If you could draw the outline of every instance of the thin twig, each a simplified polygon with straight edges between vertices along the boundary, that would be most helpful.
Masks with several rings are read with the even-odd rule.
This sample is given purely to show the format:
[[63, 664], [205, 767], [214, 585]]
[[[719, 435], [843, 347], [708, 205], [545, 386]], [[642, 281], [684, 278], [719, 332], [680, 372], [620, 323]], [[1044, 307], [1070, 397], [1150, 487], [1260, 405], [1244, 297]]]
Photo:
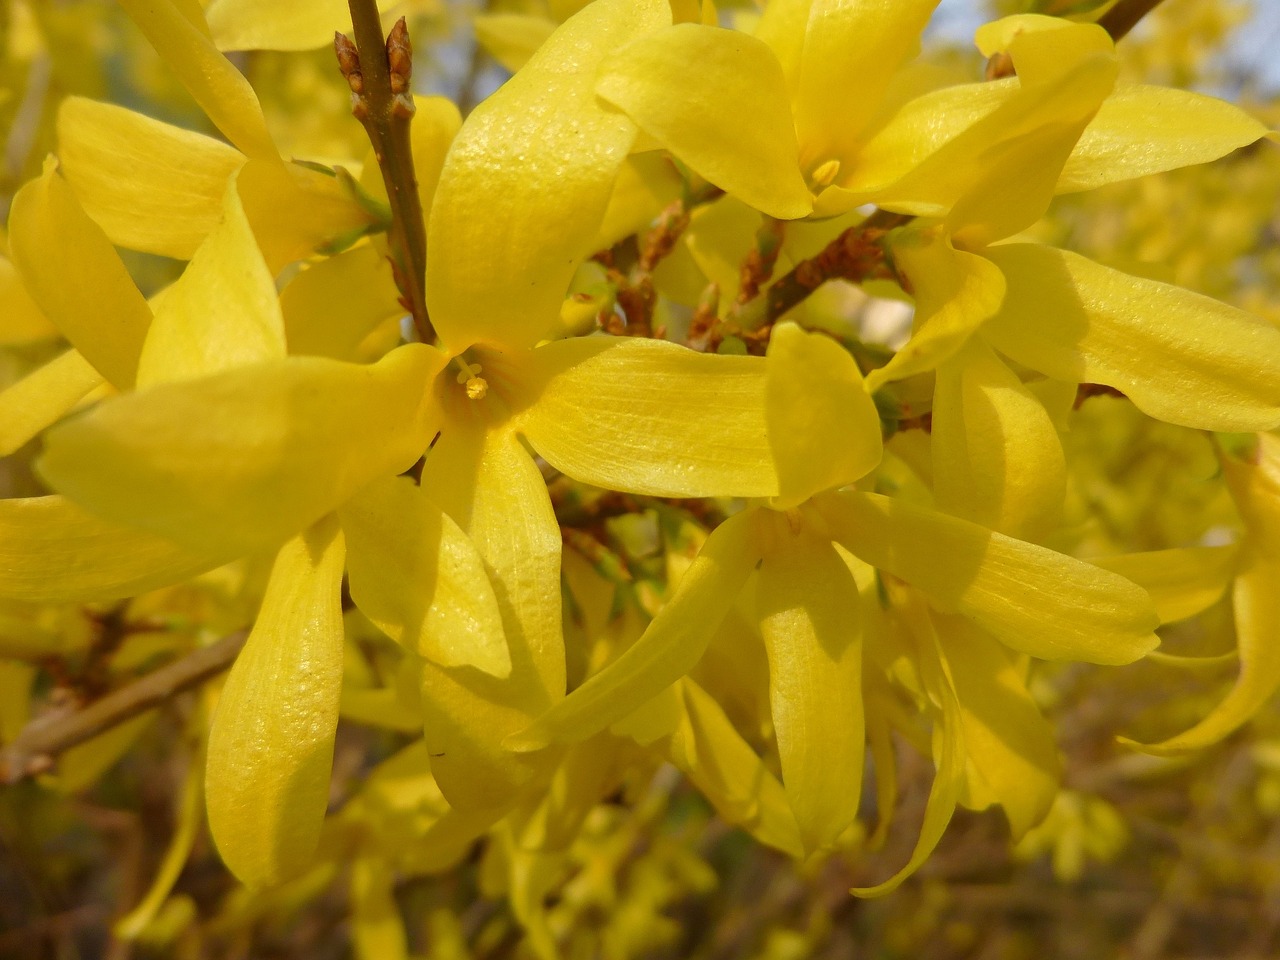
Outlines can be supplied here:
[[41, 717], [29, 723], [9, 745], [0, 751], [0, 784], [12, 784], [48, 768], [53, 757], [127, 720], [159, 705], [179, 693], [203, 682], [229, 668], [247, 638], [247, 632], [241, 631], [223, 638], [210, 646], [199, 649], [150, 673], [78, 710]]
[[1124, 37], [1149, 13], [1159, 4], [1162, 0], [1120, 0], [1096, 22], [1105, 29], [1115, 42]]
[[388, 237], [395, 279], [402, 295], [401, 303], [411, 314], [420, 339], [429, 344], [435, 339], [425, 302], [426, 233], [411, 149], [410, 125], [415, 109], [409, 83], [412, 70], [412, 51], [404, 17], [395, 24], [389, 37], [384, 37], [376, 0], [348, 0], [355, 36], [355, 43], [341, 33], [335, 33], [335, 49], [341, 70], [352, 91], [352, 112], [365, 128], [380, 167], [393, 219]]

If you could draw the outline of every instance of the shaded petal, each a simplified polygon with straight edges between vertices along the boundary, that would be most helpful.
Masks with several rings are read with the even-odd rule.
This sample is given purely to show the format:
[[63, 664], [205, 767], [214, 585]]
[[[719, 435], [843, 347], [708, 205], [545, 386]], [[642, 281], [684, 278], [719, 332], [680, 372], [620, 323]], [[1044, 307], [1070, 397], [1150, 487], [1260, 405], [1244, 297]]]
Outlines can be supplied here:
[[773, 48], [783, 66], [792, 95], [804, 169], [808, 171], [830, 159], [842, 160], [855, 154], [863, 130], [876, 113], [899, 66], [918, 52], [921, 34], [939, 0], [775, 0], [767, 6], [756, 34]]
[[353, 360], [361, 341], [382, 322], [404, 314], [387, 257], [371, 244], [364, 244], [318, 261], [301, 270], [281, 291], [280, 302], [290, 354], [324, 356], [342, 360]]
[[117, 106], [74, 96], [64, 99], [57, 114], [58, 153], [63, 173], [90, 217], [98, 223], [115, 245], [181, 259], [189, 258], [219, 221], [227, 181], [247, 160], [239, 151], [217, 139], [176, 127]]
[[23, 186], [14, 197], [9, 217], [11, 255], [30, 296], [73, 346], [114, 385], [125, 390], [133, 385], [138, 359], [152, 313], [105, 234], [86, 214], [52, 163], [46, 162], [42, 177]]
[[733, 604], [743, 584], [763, 554], [757, 527], [756, 511], [749, 510], [726, 520], [712, 533], [662, 609], [634, 644], [523, 730], [506, 739], [508, 750], [535, 751], [557, 742], [577, 742], [627, 717], [694, 667]]
[[[259, 0], [210, 0], [205, 11], [213, 41], [219, 50], [264, 50], [303, 51], [332, 45], [335, 30], [344, 30], [350, 22], [349, 8], [343, 0], [273, 0], [265, 4]], [[400, 0], [378, 0], [378, 9], [384, 12]]]
[[870, 564], [917, 587], [940, 612], [965, 614], [1008, 646], [1045, 660], [1078, 660], [1106, 664], [1130, 663], [1156, 647], [1160, 640], [1151, 632], [1158, 623], [1146, 592], [1120, 576], [1046, 548], [1016, 540], [962, 520], [876, 494], [848, 492], [818, 497], [812, 502], [839, 543]]
[[[960, 711], [970, 774], [970, 794], [962, 802], [976, 810], [998, 802], [1007, 815], [1015, 841], [1044, 819], [1059, 791], [1061, 767], [1053, 730], [1028, 691], [1016, 655], [960, 617], [935, 617], [938, 638], [953, 681]], [[974, 777], [981, 782], [982, 791], [975, 796]]]
[[775, 326], [768, 347], [766, 393], [768, 436], [779, 478], [779, 495], [772, 506], [779, 509], [792, 508], [820, 491], [840, 487], [867, 474], [879, 463], [883, 450], [880, 420], [854, 359], [838, 342], [823, 334], [807, 332], [793, 322]]
[[[471, 112], [448, 154], [428, 222], [427, 304], [437, 331], [454, 354], [479, 341], [531, 346], [558, 322], [560, 305], [580, 259], [587, 255], [608, 203], [613, 182], [635, 136], [634, 124], [597, 101], [593, 93], [597, 66], [611, 52], [634, 37], [671, 22], [666, 0], [598, 0], [566, 22], [515, 77]], [[493, 210], [503, 211], [503, 230], [495, 232], [492, 227]]]
[[1232, 595], [1241, 671], [1230, 693], [1194, 728], [1156, 745], [1130, 744], [1147, 752], [1159, 754], [1181, 753], [1206, 747], [1229, 735], [1256, 714], [1280, 686], [1280, 552], [1280, 436], [1259, 434], [1255, 462], [1244, 462], [1225, 455], [1222, 459], [1224, 474], [1246, 526]]
[[372, 482], [338, 511], [348, 546], [348, 566], [352, 599], [371, 621], [394, 640], [445, 667], [470, 666], [502, 679], [510, 674], [511, 665], [498, 604], [478, 552], [456, 523], [409, 478], [385, 477]]
[[498, 605], [511, 663], [510, 676], [500, 679], [471, 668], [447, 668], [425, 660], [423, 667], [423, 705], [433, 773], [453, 807], [482, 809], [514, 803], [518, 789], [551, 769], [555, 756], [522, 757], [503, 749], [503, 737], [522, 728], [564, 694], [566, 665], [562, 629], [560, 563], [562, 545], [558, 526], [541, 472], [510, 429], [451, 419], [428, 456], [422, 476], [422, 488], [470, 538], [484, 563]]
[[335, 518], [329, 517], [284, 545], [276, 559], [256, 622], [224, 685], [211, 722], [206, 770], [206, 801], [210, 831], [225, 865], [247, 886], [260, 887], [287, 879], [312, 863], [326, 809], [343, 670], [343, 625], [340, 594], [345, 552], [342, 536]]
[[706, 180], [766, 214], [783, 219], [803, 217], [812, 210], [812, 197], [798, 166], [795, 129], [782, 72], [775, 56], [763, 42], [738, 31], [684, 22], [633, 41], [604, 63], [595, 89], [602, 98], [622, 110], [640, 127]]
[[1267, 127], [1231, 103], [1194, 92], [1139, 84], [1121, 84], [1102, 105], [1079, 139], [1058, 179], [1058, 194], [1089, 190], [1111, 183], [1214, 160], [1267, 135]]
[[1223, 596], [1234, 577], [1240, 552], [1237, 544], [1222, 546], [1182, 548], [1136, 553], [1096, 559], [1095, 564], [1133, 581], [1148, 592], [1162, 624], [1183, 620], [1205, 611]]
[[58, 335], [57, 329], [43, 313], [27, 291], [15, 266], [8, 257], [0, 255], [0, 317], [4, 317], [0, 329], [0, 345], [22, 344], [54, 338]]
[[693, 782], [726, 821], [744, 829], [760, 842], [798, 858], [804, 853], [796, 822], [782, 785], [737, 731], [716, 701], [688, 677], [677, 682], [672, 689], [678, 711], [677, 725], [664, 744], [667, 759]]
[[75, 350], [71, 348], [0, 392], [0, 457], [8, 456], [67, 413], [91, 391], [103, 384], [103, 377]]
[[940, 230], [914, 230], [895, 232], [890, 244], [895, 267], [909, 282], [915, 302], [912, 336], [885, 366], [870, 372], [867, 379], [868, 389], [874, 391], [887, 382], [931, 370], [958, 350], [1000, 307], [1006, 291], [1005, 279], [999, 269], [983, 257], [954, 247], [950, 236]]
[[878, 885], [851, 889], [853, 895], [870, 897], [886, 895], [894, 890], [921, 866], [936, 847], [953, 815], [965, 782], [965, 730], [962, 710], [953, 679], [928, 612], [917, 599], [898, 600], [910, 625], [911, 642], [915, 649], [915, 662], [935, 716], [933, 728], [933, 751], [936, 771], [927, 802], [919, 837], [907, 864], [891, 877]]
[[161, 383], [199, 378], [261, 361], [281, 359], [286, 355], [284, 325], [274, 280], [267, 267], [244, 212], [234, 177], [225, 185], [222, 219], [195, 253], [181, 277], [169, 287], [159, 302], [138, 362], [137, 385], [139, 389]]
[[222, 564], [230, 557], [191, 552], [153, 535], [100, 520], [59, 495], [41, 497], [0, 500], [0, 597], [26, 601], [96, 601], [129, 597], [185, 580]]
[[808, 853], [829, 845], [856, 819], [861, 795], [865, 748], [865, 731], [861, 684], [862, 649], [857, 584], [830, 542], [804, 531], [797, 537], [782, 529], [778, 546], [766, 553], [759, 569], [756, 605], [768, 658], [771, 713], [778, 746], [783, 783]]
[[978, 339], [938, 368], [932, 408], [932, 469], [937, 508], [1014, 537], [1038, 541], [1056, 527], [1062, 515], [1067, 483], [1065, 460], [1059, 435], [1043, 404], [987, 345]]
[[402, 472], [425, 450], [436, 429], [438, 413], [429, 393], [430, 381], [443, 365], [445, 357], [426, 345], [410, 344], [394, 350], [375, 365], [362, 366], [317, 358], [294, 358], [242, 368], [198, 380], [164, 384], [107, 402], [49, 432], [39, 468], [49, 484], [106, 518], [234, 556], [278, 543], [330, 511], [375, 477]]
[[612, 489], [656, 496], [772, 496], [778, 492], [778, 482], [766, 434], [765, 403], [767, 364], [758, 358], [706, 355], [660, 340], [596, 336], [555, 341], [536, 348], [517, 372], [519, 393], [533, 402], [516, 417], [517, 428], [548, 462], [574, 479]]
[[142, 31], [161, 58], [227, 139], [249, 157], [278, 159], [279, 155], [267, 128], [260, 104], [247, 79], [215, 46], [204, 23], [196, 23], [185, 14], [199, 15], [198, 11], [180, 10], [173, 0], [120, 0], [121, 6]]
[[985, 252], [1007, 277], [1008, 289], [1002, 309], [984, 328], [984, 337], [1013, 360], [1059, 380], [1107, 384], [1121, 390], [1142, 411], [1165, 422], [1202, 429], [1243, 432], [1280, 425], [1280, 329], [1242, 311], [1181, 288], [1121, 273], [1069, 252], [1032, 244], [1009, 244], [990, 248]]
[[522, 68], [539, 48], [547, 41], [557, 26], [557, 22], [547, 16], [513, 13], [477, 14], [473, 19], [476, 40], [496, 61], [513, 74]]
[[267, 160], [250, 160], [239, 173], [238, 182], [243, 205], [271, 272], [278, 273], [283, 266], [321, 251], [334, 241], [347, 239], [367, 229], [373, 221], [371, 215], [360, 207], [338, 180], [314, 170]]

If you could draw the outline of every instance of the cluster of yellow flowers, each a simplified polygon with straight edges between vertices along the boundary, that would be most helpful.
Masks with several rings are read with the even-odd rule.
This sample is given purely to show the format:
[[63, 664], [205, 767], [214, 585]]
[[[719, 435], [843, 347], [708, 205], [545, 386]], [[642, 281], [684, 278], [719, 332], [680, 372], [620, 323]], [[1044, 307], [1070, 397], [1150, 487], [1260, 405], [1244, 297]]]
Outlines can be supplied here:
[[[1122, 665], [1155, 653], [1160, 625], [1197, 615], [1232, 590], [1241, 677], [1224, 702], [1191, 730], [1146, 750], [1192, 750], [1238, 728], [1280, 683], [1280, 435], [1280, 328], [1187, 289], [1123, 273], [1025, 236], [1057, 196], [1216, 159], [1269, 135], [1266, 127], [1229, 103], [1173, 89], [1120, 82], [1114, 40], [1095, 23], [1019, 14], [983, 26], [976, 43], [1003, 76], [962, 84], [915, 59], [936, 0], [777, 0], [722, 27], [710, 2], [595, 0], [544, 18], [489, 18], [481, 27], [516, 74], [465, 118], [444, 98], [417, 98], [411, 145], [426, 222], [425, 297], [434, 343], [408, 336], [387, 252], [388, 203], [375, 157], [306, 165], [281, 157], [252, 87], [220, 49], [315, 47], [343, 20], [340, 3], [213, 1], [119, 0], [227, 142], [100, 102], [70, 97], [59, 108], [57, 156], [13, 198], [1, 275], [5, 343], [61, 338], [67, 349], [0, 394], [0, 454], [43, 436], [37, 471], [51, 494], [0, 501], [0, 592], [8, 619], [46, 637], [52, 604], [130, 600], [137, 614], [181, 610], [207, 640], [257, 594], [262, 557], [271, 565], [251, 631], [211, 713], [204, 784], [209, 827], [225, 863], [249, 887], [277, 883], [326, 858], [355, 858], [360, 890], [386, 893], [387, 872], [444, 870], [485, 834], [505, 849], [513, 906], [544, 956], [556, 955], [542, 900], [601, 801], [665, 763], [685, 773], [725, 820], [796, 858], [868, 841], [859, 810], [871, 803], [883, 838], [897, 797], [895, 739], [915, 743], [937, 770], [914, 852], [897, 873], [856, 893], [891, 891], [929, 856], [957, 807], [1003, 807], [1015, 838], [1041, 823], [1058, 797], [1058, 748], [1027, 686], [1031, 659]], [[1222, 478], [1239, 514], [1233, 541], [1081, 560], [1063, 520], [1069, 477], [1062, 437], [1081, 398], [1106, 389], [1163, 423], [1218, 434]], [[426, 734], [373, 773], [368, 789], [325, 822], [338, 716]], [[823, 281], [838, 276], [915, 307], [909, 335], [895, 352], [863, 342], [852, 310]], [[147, 300], [133, 283], [116, 246], [188, 261], [178, 280]], [[387, 640], [385, 683], [352, 652]], [[192, 595], [225, 593], [216, 616]]]

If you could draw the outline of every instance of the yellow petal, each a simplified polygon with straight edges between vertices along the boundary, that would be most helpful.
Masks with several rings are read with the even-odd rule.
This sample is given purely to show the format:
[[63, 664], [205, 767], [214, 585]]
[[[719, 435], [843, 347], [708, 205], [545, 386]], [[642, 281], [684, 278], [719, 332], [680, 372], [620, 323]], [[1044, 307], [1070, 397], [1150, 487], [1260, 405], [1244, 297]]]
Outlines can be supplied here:
[[1173, 622], [1194, 616], [1208, 609], [1224, 595], [1235, 573], [1239, 552], [1238, 545], [1183, 548], [1128, 554], [1094, 560], [1096, 565], [1119, 574], [1139, 585], [1149, 593], [1162, 624]]
[[57, 126], [61, 169], [85, 209], [116, 245], [180, 259], [188, 259], [219, 220], [228, 178], [246, 162], [243, 154], [222, 141], [176, 127], [125, 109], [79, 97], [67, 97], [58, 108]]
[[47, 162], [42, 177], [26, 184], [13, 198], [10, 216], [10, 242], [12, 255], [29, 295], [79, 352], [114, 385], [123, 389], [132, 387], [139, 355], [152, 313], [105, 234], [86, 214], [52, 164]]
[[866, 748], [861, 682], [862, 650], [856, 584], [830, 542], [803, 531], [798, 536], [783, 531], [778, 546], [766, 553], [760, 567], [756, 604], [768, 658], [771, 714], [778, 746], [783, 783], [808, 853], [829, 845], [857, 818]]
[[[613, 180], [633, 141], [636, 128], [625, 117], [598, 101], [593, 93], [597, 67], [606, 56], [632, 38], [671, 22], [666, 0], [598, 0], [566, 22], [517, 75], [471, 113], [448, 154], [429, 217], [427, 284], [428, 308], [441, 339], [455, 353], [479, 341], [530, 346], [558, 323], [560, 305], [579, 261], [588, 254], [608, 202]], [[503, 230], [495, 232], [492, 227], [493, 210], [503, 211]]]
[[101, 375], [75, 350], [71, 348], [0, 392], [0, 457], [8, 456], [67, 413], [91, 391], [103, 383]]
[[431, 210], [447, 153], [461, 126], [462, 120], [458, 107], [448, 98], [440, 96], [414, 96], [415, 112], [410, 131], [414, 170], [418, 183], [420, 202], [424, 215]]
[[819, 492], [840, 487], [865, 475], [879, 463], [883, 450], [880, 420], [853, 356], [832, 338], [818, 333], [808, 333], [792, 322], [775, 326], [768, 349], [766, 393], [768, 436], [779, 477], [779, 494], [772, 506], [787, 510]]
[[282, 359], [286, 354], [284, 325], [273, 276], [267, 268], [242, 207], [236, 181], [233, 177], [224, 189], [223, 218], [197, 250], [179, 280], [168, 288], [156, 311], [138, 363], [137, 380], [138, 389], [162, 383], [203, 377], [262, 361]]
[[694, 667], [762, 553], [756, 528], [756, 513], [750, 510], [730, 518], [715, 529], [663, 608], [635, 643], [525, 729], [507, 738], [506, 747], [519, 751], [537, 750], [556, 742], [577, 742], [628, 716]]
[[1223, 456], [1223, 471], [1247, 529], [1239, 553], [1239, 567], [1232, 594], [1241, 671], [1232, 689], [1213, 711], [1190, 730], [1156, 745], [1131, 744], [1147, 752], [1165, 755], [1200, 749], [1223, 739], [1255, 715], [1280, 686], [1280, 553], [1280, 436], [1259, 434], [1255, 461], [1246, 462]]
[[0, 345], [21, 344], [54, 338], [58, 335], [57, 329], [43, 313], [27, 291], [15, 266], [8, 257], [0, 255], [0, 318]]
[[278, 162], [278, 153], [267, 128], [260, 104], [247, 79], [214, 45], [204, 24], [193, 23], [171, 0], [121, 0], [121, 6], [139, 27], [168, 67], [202, 108], [217, 128], [243, 153], [252, 158], [270, 158]]
[[871, 0], [867, 3], [844, 0], [785, 0], [768, 5], [756, 34], [776, 50], [786, 72], [794, 106], [797, 132], [802, 148], [802, 164], [807, 173], [831, 158], [840, 161], [855, 154], [862, 132], [877, 111], [898, 67], [918, 51], [921, 34], [938, 0]]
[[373, 478], [407, 470], [426, 448], [437, 427], [437, 413], [426, 387], [445, 360], [434, 348], [412, 343], [395, 350], [374, 366], [361, 366], [317, 358], [295, 358], [250, 366], [203, 379], [162, 385], [104, 403], [49, 433], [39, 469], [48, 482], [105, 518], [233, 555], [277, 544], [329, 512]]
[[520, 70], [551, 35], [557, 25], [555, 21], [545, 16], [511, 13], [477, 14], [473, 20], [476, 40], [496, 61], [513, 74]]
[[933, 752], [936, 771], [927, 802], [919, 836], [907, 864], [889, 879], [870, 887], [853, 888], [850, 892], [856, 896], [874, 897], [889, 894], [919, 868], [936, 847], [952, 817], [965, 781], [965, 729], [961, 706], [953, 679], [928, 613], [919, 602], [912, 600], [905, 605], [916, 662], [924, 689], [932, 705], [933, 721]]
[[915, 586], [941, 612], [965, 614], [1009, 647], [1046, 660], [1078, 660], [1106, 664], [1132, 663], [1159, 643], [1152, 631], [1158, 622], [1145, 591], [1121, 577], [1065, 555], [999, 534], [966, 521], [876, 494], [848, 492], [817, 497], [813, 502], [838, 542], [864, 561]]
[[348, 546], [350, 589], [354, 602], [369, 619], [394, 640], [445, 667], [470, 666], [502, 679], [510, 674], [511, 666], [497, 601], [480, 557], [460, 527], [410, 479], [387, 477], [375, 481], [350, 500], [339, 512]]
[[340, 590], [345, 550], [337, 521], [330, 516], [283, 546], [276, 560], [256, 622], [224, 685], [210, 727], [206, 776], [206, 799], [210, 831], [225, 864], [246, 886], [259, 887], [284, 880], [311, 864], [327, 804], [342, 677], [343, 631]]
[[61, 496], [0, 500], [0, 598], [28, 601], [93, 601], [129, 597], [184, 580], [224, 563], [229, 557], [187, 551], [166, 540], [95, 518]]
[[564, 694], [566, 665], [562, 629], [560, 572], [561, 538], [544, 480], [533, 459], [510, 430], [450, 420], [429, 455], [422, 475], [423, 489], [470, 538], [485, 565], [496, 597], [511, 663], [510, 675], [500, 679], [468, 667], [447, 668], [425, 660], [423, 667], [423, 707], [433, 772], [449, 803], [461, 809], [484, 809], [514, 803], [518, 789], [550, 768], [555, 756], [521, 757], [502, 748], [503, 737], [522, 728]]
[[1217, 159], [1268, 134], [1267, 127], [1231, 103], [1188, 91], [1138, 84], [1119, 85], [1085, 129], [1058, 179], [1058, 194], [1088, 190], [1110, 183]]
[[744, 829], [760, 842], [798, 858], [804, 853], [796, 820], [781, 784], [732, 725], [720, 705], [692, 680], [685, 678], [673, 686], [678, 712], [677, 725], [665, 743], [666, 758], [687, 776], [712, 804], [725, 820]]
[[599, 336], [550, 342], [533, 351], [520, 374], [519, 392], [533, 403], [516, 417], [517, 428], [549, 463], [577, 480], [612, 489], [661, 496], [770, 496], [777, 493], [777, 478], [766, 436], [764, 403], [767, 364], [759, 359], [701, 354], [665, 341]]
[[1015, 841], [1045, 818], [1057, 794], [1060, 780], [1060, 763], [1053, 730], [1028, 692], [1015, 655], [961, 617], [937, 617], [937, 637], [951, 673], [959, 705], [969, 766], [989, 792], [984, 799], [999, 803], [1006, 812]]
[[1009, 287], [1002, 309], [983, 329], [992, 345], [1019, 363], [1059, 380], [1107, 384], [1121, 390], [1142, 411], [1165, 422], [1202, 429], [1243, 432], [1280, 425], [1280, 329], [1248, 314], [1191, 291], [1112, 270], [1072, 253], [1038, 245], [1012, 244], [989, 248], [987, 254], [1005, 275]]
[[336, 179], [313, 170], [266, 160], [250, 160], [239, 173], [238, 182], [242, 203], [271, 273], [278, 273], [283, 266], [310, 256], [333, 242], [368, 228], [371, 218]]
[[596, 237], [590, 245], [594, 249], [607, 249], [628, 236], [645, 230], [671, 202], [680, 197], [683, 185], [678, 169], [662, 150], [630, 155], [619, 171], [608, 206]]
[[705, 179], [770, 216], [791, 220], [809, 214], [813, 199], [799, 170], [794, 126], [782, 72], [775, 56], [763, 42], [738, 31], [685, 22], [631, 42], [603, 65], [596, 88], [601, 97], [627, 114], [637, 125]]
[[989, 347], [978, 339], [939, 367], [934, 391], [931, 450], [937, 508], [1013, 537], [1039, 541], [1059, 523], [1066, 494], [1066, 464], [1059, 435], [1043, 405]]
[[945, 231], [906, 230], [895, 234], [890, 246], [896, 267], [910, 283], [915, 305], [912, 336], [885, 366], [871, 372], [867, 377], [868, 388], [874, 392], [887, 382], [931, 370], [957, 350], [1000, 308], [1007, 284], [1000, 270], [982, 256], [956, 249]]
[[[351, 16], [347, 4], [341, 0], [274, 0], [266, 4], [258, 0], [213, 0], [207, 4], [205, 13], [213, 40], [219, 50], [267, 50], [298, 51], [314, 49], [332, 45], [335, 30], [350, 32]], [[399, 0], [377, 0], [381, 12], [394, 6]]]
[[404, 309], [398, 302], [398, 295], [387, 258], [373, 244], [363, 244], [334, 256], [325, 258], [301, 270], [282, 290], [280, 300], [289, 352], [295, 355], [322, 356], [351, 361], [361, 341], [382, 322], [404, 314]]

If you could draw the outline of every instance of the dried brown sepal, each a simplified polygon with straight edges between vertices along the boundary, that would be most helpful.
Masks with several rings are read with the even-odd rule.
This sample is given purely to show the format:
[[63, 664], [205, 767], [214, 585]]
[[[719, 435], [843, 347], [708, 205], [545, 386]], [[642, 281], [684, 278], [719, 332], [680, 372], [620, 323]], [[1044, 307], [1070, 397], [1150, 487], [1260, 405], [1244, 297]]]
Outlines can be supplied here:
[[753, 249], [749, 252], [741, 267], [738, 299], [738, 304], [744, 304], [758, 296], [761, 289], [771, 279], [780, 251], [785, 231], [785, 222], [768, 217], [757, 232]]
[[988, 60], [985, 71], [985, 78], [988, 82], [1009, 77], [1016, 75], [1016, 71], [1011, 57], [1007, 52], [1001, 51], [995, 54]]

